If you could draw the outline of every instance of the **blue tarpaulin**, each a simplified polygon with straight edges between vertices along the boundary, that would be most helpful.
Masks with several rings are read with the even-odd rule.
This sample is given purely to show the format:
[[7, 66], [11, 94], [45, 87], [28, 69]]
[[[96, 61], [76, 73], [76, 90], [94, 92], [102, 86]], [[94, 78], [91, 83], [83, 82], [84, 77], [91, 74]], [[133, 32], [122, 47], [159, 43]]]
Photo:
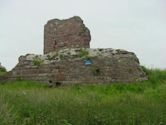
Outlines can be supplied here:
[[85, 60], [84, 59], [84, 64], [87, 65], [92, 65], [92, 61], [89, 59]]

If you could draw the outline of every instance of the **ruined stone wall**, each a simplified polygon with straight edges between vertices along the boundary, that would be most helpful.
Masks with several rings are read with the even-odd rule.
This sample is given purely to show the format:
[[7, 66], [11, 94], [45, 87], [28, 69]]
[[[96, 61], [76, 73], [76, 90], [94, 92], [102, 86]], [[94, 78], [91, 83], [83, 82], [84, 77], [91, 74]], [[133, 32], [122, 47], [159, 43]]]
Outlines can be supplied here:
[[57, 84], [74, 84], [101, 83], [124, 82], [129, 82], [145, 80], [146, 76], [142, 70], [139, 64], [138, 58], [136, 57], [134, 53], [128, 52], [123, 50], [103, 49], [65, 49], [58, 52], [51, 53], [46, 55], [31, 55], [21, 56], [18, 64], [8, 75], [8, 79], [22, 79], [38, 81], [45, 83], [56, 85]]
[[56, 19], [53, 19], [47, 22], [47, 23], [44, 27], [44, 54], [66, 48], [88, 48], [90, 47], [90, 43], [89, 43], [91, 39], [90, 32], [88, 28], [83, 24], [83, 20], [79, 17], [76, 16], [69, 19], [63, 20]]
[[99, 83], [106, 83], [104, 84], [115, 82], [129, 82], [146, 80], [147, 78], [145, 74], [141, 68], [139, 64], [139, 60], [134, 53], [123, 50], [115, 50], [110, 48], [108, 49], [90, 49], [89, 46], [91, 38], [89, 29], [83, 24], [82, 18], [78, 17], [73, 17], [66, 20], [61, 20], [55, 19], [48, 21], [44, 28], [44, 55], [40, 55], [28, 54], [19, 58], [19, 62], [16, 67], [5, 76], [8, 80], [15, 80], [19, 79], [32, 80], [50, 84], [52, 85], [69, 84], [76, 84]]

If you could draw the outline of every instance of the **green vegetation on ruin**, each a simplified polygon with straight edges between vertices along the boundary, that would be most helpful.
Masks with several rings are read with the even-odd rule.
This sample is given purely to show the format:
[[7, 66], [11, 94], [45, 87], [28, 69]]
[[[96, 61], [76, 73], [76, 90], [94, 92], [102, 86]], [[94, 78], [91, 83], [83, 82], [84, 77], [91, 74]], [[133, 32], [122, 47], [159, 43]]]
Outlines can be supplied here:
[[83, 59], [88, 59], [89, 57], [89, 52], [87, 50], [83, 49], [81, 49], [79, 53], [79, 57]]
[[150, 80], [142, 82], [126, 84], [122, 83], [106, 85], [81, 85], [63, 86], [55, 88], [51, 88], [47, 87], [47, 85], [29, 81], [19, 81], [9, 82], [5, 84], [0, 84], [0, 125], [165, 125], [166, 123], [166, 71], [157, 69], [153, 70], [149, 70], [145, 68], [143, 69], [147, 74]]
[[37, 56], [36, 56], [33, 61], [33, 65], [34, 65], [38, 67], [42, 65], [43, 64], [43, 60]]

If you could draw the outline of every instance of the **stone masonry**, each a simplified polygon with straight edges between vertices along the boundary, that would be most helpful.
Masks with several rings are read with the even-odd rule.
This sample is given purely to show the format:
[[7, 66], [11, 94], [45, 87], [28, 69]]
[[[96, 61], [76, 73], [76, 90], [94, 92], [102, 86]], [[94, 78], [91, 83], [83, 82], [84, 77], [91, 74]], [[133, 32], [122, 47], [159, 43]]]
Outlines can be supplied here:
[[78, 17], [74, 17], [66, 20], [60, 20], [56, 19], [48, 21], [49, 22], [45, 25], [44, 42], [44, 55], [28, 54], [19, 58], [19, 62], [13, 70], [9, 72], [7, 76], [9, 80], [21, 79], [38, 81], [40, 82], [47, 83], [52, 85], [71, 84], [82, 84], [101, 83], [105, 84], [115, 82], [125, 82], [142, 81], [147, 79], [146, 75], [143, 71], [139, 63], [138, 59], [134, 53], [123, 50], [117, 49], [117, 50], [109, 48], [105, 49], [100, 48], [94, 49], [89, 48], [89, 43], [91, 38], [89, 30], [84, 26], [82, 19]]
[[64, 49], [57, 52], [50, 53], [45, 55], [40, 55], [28, 54], [19, 58], [19, 62], [17, 66], [10, 72], [10, 79], [21, 79], [32, 80], [56, 85], [57, 84], [63, 84], [96, 83], [101, 83], [124, 82], [141, 81], [146, 79], [146, 75], [140, 67], [138, 59], [134, 53], [123, 50], [105, 49]]
[[79, 17], [76, 16], [69, 19], [63, 20], [55, 19], [49, 20], [45, 26], [44, 27], [44, 54], [54, 51], [57, 51], [64, 48], [88, 48], [90, 47], [90, 43], [89, 43], [91, 39], [90, 32], [88, 28], [83, 24], [83, 20]]

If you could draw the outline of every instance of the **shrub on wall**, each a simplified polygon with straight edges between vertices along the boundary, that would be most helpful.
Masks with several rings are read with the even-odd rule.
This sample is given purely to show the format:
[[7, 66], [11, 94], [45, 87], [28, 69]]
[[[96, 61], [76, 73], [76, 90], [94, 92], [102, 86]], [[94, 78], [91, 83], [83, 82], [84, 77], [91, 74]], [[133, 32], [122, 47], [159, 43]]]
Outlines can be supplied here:
[[35, 60], [34, 58], [33, 63], [34, 65], [39, 67], [43, 62], [43, 60], [41, 58], [37, 57], [35, 57]]
[[87, 50], [81, 49], [79, 55], [79, 57], [85, 59], [89, 58], [89, 52]]

